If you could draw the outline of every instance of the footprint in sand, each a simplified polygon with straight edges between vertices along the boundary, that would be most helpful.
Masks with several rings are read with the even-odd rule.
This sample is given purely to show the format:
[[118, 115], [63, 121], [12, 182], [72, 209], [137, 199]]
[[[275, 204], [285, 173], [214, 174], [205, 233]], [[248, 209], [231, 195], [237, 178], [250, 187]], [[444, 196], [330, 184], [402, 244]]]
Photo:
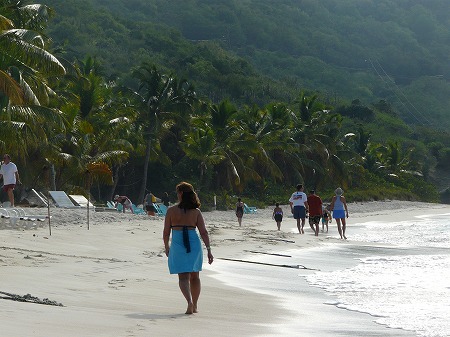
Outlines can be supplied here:
[[128, 282], [127, 281], [127, 279], [114, 279], [110, 281], [107, 283], [111, 286], [109, 287], [115, 289], [122, 288], [126, 287], [124, 283]]

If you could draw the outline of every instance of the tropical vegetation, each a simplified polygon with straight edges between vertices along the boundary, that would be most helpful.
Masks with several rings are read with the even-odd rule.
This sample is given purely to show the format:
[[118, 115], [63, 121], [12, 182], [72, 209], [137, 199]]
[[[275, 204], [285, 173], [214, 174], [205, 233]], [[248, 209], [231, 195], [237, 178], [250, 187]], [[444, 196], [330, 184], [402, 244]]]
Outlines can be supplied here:
[[[151, 190], [156, 195], [172, 190], [178, 181], [187, 180], [194, 183], [206, 205], [211, 204], [214, 194], [219, 196], [219, 206], [227, 207], [235, 195], [242, 195], [256, 203], [283, 202], [294, 185], [301, 182], [328, 197], [337, 185], [349, 190], [348, 199], [353, 200], [396, 198], [430, 201], [439, 201], [438, 176], [450, 166], [449, 133], [420, 125], [408, 125], [400, 118], [394, 106], [382, 98], [369, 105], [360, 100], [332, 102], [317, 90], [286, 88], [286, 95], [273, 94], [270, 88], [277, 80], [259, 75], [250, 64], [237, 56], [225, 53], [215, 45], [191, 43], [190, 50], [216, 61], [222, 60], [222, 67], [240, 66], [242, 74], [233, 78], [234, 71], [222, 81], [210, 71], [204, 73], [204, 81], [195, 76], [196, 81], [189, 79], [189, 71], [179, 72], [170, 60], [176, 61], [181, 55], [168, 55], [169, 62], [157, 61], [149, 55], [119, 74], [113, 74], [97, 55], [86, 54], [70, 59], [64, 50], [75, 48], [80, 41], [73, 36], [62, 49], [55, 48], [46, 32], [54, 11], [48, 6], [8, 0], [0, 0], [0, 152], [10, 153], [20, 170], [25, 189], [56, 190], [85, 194], [100, 203], [110, 200], [114, 194], [126, 194], [137, 204], [141, 203], [146, 193]], [[223, 97], [223, 92], [233, 92], [233, 80], [239, 93], [246, 82], [250, 87], [257, 83], [246, 95]], [[111, 29], [111, 39], [118, 32], [134, 28], [115, 22]], [[173, 37], [165, 42], [190, 45], [172, 30]], [[154, 40], [162, 37], [147, 29], [140, 38]], [[218, 81], [207, 90], [211, 76]], [[104, 52], [114, 55], [115, 51], [104, 46]], [[69, 34], [64, 29], [58, 34]]]

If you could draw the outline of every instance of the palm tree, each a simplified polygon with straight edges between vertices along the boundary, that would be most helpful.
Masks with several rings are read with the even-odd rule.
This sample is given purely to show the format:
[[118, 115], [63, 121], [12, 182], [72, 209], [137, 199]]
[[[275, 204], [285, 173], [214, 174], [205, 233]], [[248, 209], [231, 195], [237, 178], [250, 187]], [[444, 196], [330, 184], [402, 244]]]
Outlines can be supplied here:
[[302, 93], [297, 101], [298, 105], [297, 118], [294, 119], [293, 128], [293, 137], [300, 147], [299, 155], [302, 163], [302, 172], [307, 180], [315, 187], [329, 183], [338, 183], [342, 186], [347, 186], [349, 179], [349, 168], [353, 161], [354, 152], [348, 146], [346, 138], [340, 134], [340, 128], [343, 118], [339, 115], [331, 112], [330, 108], [319, 102], [317, 96], [309, 97]]
[[50, 168], [53, 173], [51, 183], [54, 188], [65, 186], [72, 182], [77, 186], [82, 186], [85, 179], [85, 172], [89, 172], [89, 181], [96, 182], [98, 186], [106, 181], [100, 177], [107, 177], [109, 185], [111, 182], [112, 172], [122, 165], [133, 151], [134, 147], [130, 141], [134, 136], [132, 121], [134, 117], [134, 112], [128, 99], [115, 89], [114, 83], [106, 82], [100, 72], [100, 64], [93, 58], [87, 57], [85, 61], [70, 64], [68, 68], [70, 72], [58, 81], [55, 89], [58, 94], [58, 99], [54, 103], [62, 112], [65, 118], [65, 128], [54, 129], [52, 133], [52, 143], [40, 150], [46, 159], [45, 166]]
[[293, 112], [284, 104], [270, 104], [263, 109], [254, 106], [246, 109], [241, 113], [241, 121], [244, 127], [244, 138], [248, 145], [243, 149], [242, 157], [247, 158], [247, 167], [253, 167], [255, 174], [250, 176], [258, 179], [265, 178], [273, 178], [280, 181], [284, 178], [284, 171], [280, 165], [283, 161], [284, 153], [288, 152], [292, 153], [296, 151], [296, 145], [290, 137], [289, 128], [290, 122], [293, 117]]
[[298, 171], [299, 181], [309, 181], [315, 188], [326, 174], [326, 168], [332, 158], [328, 146], [334, 130], [332, 127], [335, 121], [331, 119], [325, 107], [319, 102], [317, 102], [317, 96], [308, 97], [302, 92], [296, 101], [298, 108], [295, 112], [295, 116], [292, 121], [291, 129], [292, 137], [298, 145], [298, 149], [294, 157], [298, 163], [296, 167]]
[[204, 181], [204, 177], [208, 170], [223, 161], [226, 157], [221, 152], [215, 139], [213, 130], [206, 125], [202, 128], [198, 127], [194, 128], [184, 137], [184, 141], [179, 142], [182, 149], [189, 158], [199, 161], [200, 174], [199, 177], [199, 185], [198, 189], [199, 189], [208, 184]]
[[378, 147], [380, 162], [379, 170], [388, 175], [392, 177], [396, 177], [401, 174], [413, 175], [418, 176], [423, 176], [419, 169], [418, 171], [419, 164], [413, 161], [413, 150], [414, 149], [410, 148], [405, 151], [403, 150], [401, 145], [396, 141], [389, 141], [387, 145]]
[[4, 0], [0, 6], [0, 127], [4, 136], [0, 145], [5, 149], [18, 156], [24, 157], [30, 147], [36, 147], [47, 141], [47, 130], [53, 122], [61, 125], [62, 120], [60, 111], [46, 107], [53, 93], [48, 84], [48, 77], [65, 74], [65, 69], [59, 61], [50, 53], [46, 49], [46, 39], [41, 33], [52, 13], [48, 7], [43, 5], [24, 5], [20, 2]]
[[152, 153], [158, 144], [162, 132], [166, 131], [170, 128], [171, 124], [187, 111], [191, 110], [193, 104], [196, 100], [196, 95], [192, 86], [185, 80], [179, 80], [173, 75], [165, 75], [159, 72], [155, 66], [148, 63], [144, 63], [139, 68], [135, 70], [133, 74], [139, 81], [138, 97], [137, 116], [135, 122], [141, 130], [145, 140], [145, 152], [144, 165], [141, 188], [139, 194], [138, 200], [143, 200], [147, 184], [148, 168]]
[[210, 113], [210, 118], [208, 122], [214, 134], [217, 145], [217, 151], [223, 156], [223, 160], [215, 166], [217, 177], [217, 185], [227, 188], [237, 188], [241, 183], [241, 175], [246, 171], [245, 161], [241, 153], [242, 148], [247, 146], [244, 136], [244, 131], [243, 126], [238, 117], [238, 111], [234, 105], [226, 99], [218, 104], [211, 105], [209, 109]]
[[316, 102], [318, 98], [317, 95], [310, 96], [312, 97], [307, 96], [303, 91], [299, 96], [294, 102], [294, 103], [298, 104], [298, 108], [300, 120], [308, 124], [311, 120], [313, 112], [317, 111], [317, 106]]

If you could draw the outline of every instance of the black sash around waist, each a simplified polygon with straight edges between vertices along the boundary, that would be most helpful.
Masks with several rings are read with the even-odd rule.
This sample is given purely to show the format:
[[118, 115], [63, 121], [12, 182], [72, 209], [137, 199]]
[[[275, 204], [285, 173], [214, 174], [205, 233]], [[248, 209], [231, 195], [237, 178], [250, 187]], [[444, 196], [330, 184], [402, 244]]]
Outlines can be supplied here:
[[189, 239], [189, 235], [188, 231], [189, 229], [193, 229], [197, 228], [193, 226], [179, 225], [174, 225], [176, 226], [171, 226], [171, 228], [182, 228], [183, 232], [183, 243], [186, 249], [186, 252], [189, 253], [191, 252], [190, 242]]

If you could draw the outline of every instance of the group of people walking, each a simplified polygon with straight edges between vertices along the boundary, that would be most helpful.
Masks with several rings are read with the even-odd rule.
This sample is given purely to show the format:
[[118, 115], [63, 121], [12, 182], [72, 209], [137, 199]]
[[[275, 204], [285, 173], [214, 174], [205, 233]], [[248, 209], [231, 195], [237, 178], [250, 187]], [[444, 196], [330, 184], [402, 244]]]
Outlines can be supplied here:
[[[340, 188], [335, 189], [335, 194], [332, 199], [330, 205], [326, 206], [323, 203], [320, 197], [316, 195], [315, 190], [310, 190], [308, 197], [304, 192], [303, 184], [298, 184], [295, 191], [289, 200], [292, 213], [297, 222], [297, 227], [300, 234], [304, 234], [304, 227], [306, 218], [308, 217], [310, 227], [314, 232], [317, 237], [319, 233], [319, 225], [322, 220], [322, 232], [324, 229], [325, 224], [328, 232], [328, 222], [331, 222], [331, 218], [335, 219], [341, 239], [346, 239], [345, 233], [346, 227], [346, 218], [348, 218], [348, 210], [346, 201], [343, 195], [344, 191]], [[279, 212], [279, 204], [274, 210], [273, 216], [275, 217], [276, 212]], [[280, 230], [280, 225], [277, 220], [277, 225]]]
[[[346, 239], [345, 233], [346, 227], [346, 218], [348, 218], [348, 211], [346, 202], [342, 188], [337, 188], [330, 204], [325, 205], [320, 197], [316, 194], [315, 190], [310, 190], [308, 197], [304, 192], [304, 188], [302, 184], [298, 184], [295, 191], [291, 196], [289, 200], [290, 208], [294, 218], [297, 222], [297, 227], [300, 234], [304, 234], [304, 227], [307, 217], [310, 226], [317, 237], [319, 234], [319, 230], [320, 222], [322, 222], [322, 233], [325, 229], [328, 233], [328, 223], [335, 219], [341, 239]], [[280, 206], [280, 203], [276, 203], [272, 213], [272, 217], [276, 222], [278, 230], [281, 230], [281, 225], [284, 214], [283, 210]], [[243, 209], [244, 204], [239, 197], [235, 212], [240, 226], [242, 225]]]

